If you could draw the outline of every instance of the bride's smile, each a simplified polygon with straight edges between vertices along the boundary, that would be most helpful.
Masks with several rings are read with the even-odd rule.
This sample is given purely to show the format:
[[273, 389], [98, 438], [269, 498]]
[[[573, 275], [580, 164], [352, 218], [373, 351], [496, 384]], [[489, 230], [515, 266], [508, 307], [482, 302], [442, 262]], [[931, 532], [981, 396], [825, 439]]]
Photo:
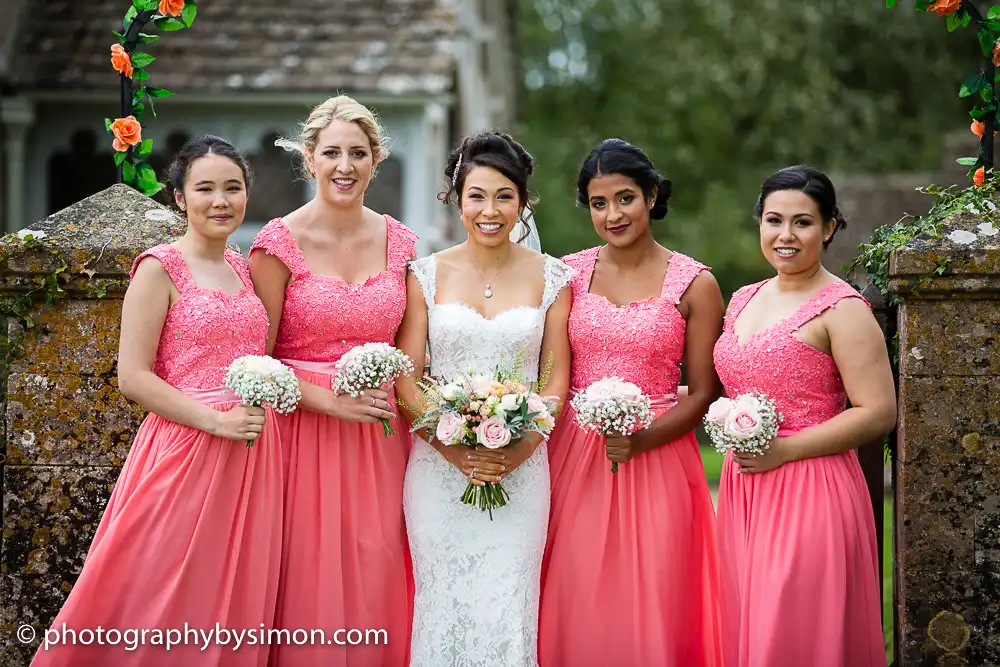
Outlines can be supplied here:
[[461, 212], [463, 223], [471, 241], [482, 245], [495, 246], [506, 242], [521, 212], [523, 206], [514, 183], [497, 170], [489, 167], [477, 166], [468, 171], [461, 200]]

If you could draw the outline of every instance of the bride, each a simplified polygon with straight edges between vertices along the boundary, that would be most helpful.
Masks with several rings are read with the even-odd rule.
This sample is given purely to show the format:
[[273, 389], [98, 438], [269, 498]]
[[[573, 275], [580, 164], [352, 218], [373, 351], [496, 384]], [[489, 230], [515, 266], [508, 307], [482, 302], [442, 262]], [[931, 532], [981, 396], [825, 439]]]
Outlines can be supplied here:
[[[413, 560], [416, 586], [411, 654], [411, 665], [469, 667], [536, 666], [539, 581], [549, 510], [549, 470], [545, 443], [538, 434], [497, 450], [472, 451], [464, 447], [446, 447], [421, 430], [414, 439], [404, 482], [404, 513]], [[497, 370], [513, 371], [518, 363], [527, 380], [538, 380], [539, 360], [552, 364], [544, 394], [563, 400], [568, 388], [570, 355], [567, 334], [572, 269], [560, 261], [512, 242], [509, 235], [525, 214], [533, 158], [507, 134], [492, 132], [466, 137], [451, 154], [446, 172], [452, 184], [443, 201], [457, 203], [468, 238], [460, 245], [411, 262], [405, 315], [397, 336], [397, 346], [415, 360], [422, 360], [429, 342], [432, 376], [445, 377], [469, 371], [491, 374]], [[484, 512], [459, 500], [470, 478], [474, 484], [502, 481], [511, 498], [505, 506], [493, 510], [493, 520]], [[404, 405], [420, 405], [415, 380], [418, 373], [398, 381], [398, 394]]]

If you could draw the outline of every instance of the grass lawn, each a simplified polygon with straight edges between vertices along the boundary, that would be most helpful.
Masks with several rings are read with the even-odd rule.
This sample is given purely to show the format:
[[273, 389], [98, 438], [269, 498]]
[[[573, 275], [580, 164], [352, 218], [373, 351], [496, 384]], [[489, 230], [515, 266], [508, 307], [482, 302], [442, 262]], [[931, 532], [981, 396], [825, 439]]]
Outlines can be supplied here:
[[[883, 624], [888, 664], [892, 664], [894, 658], [893, 651], [893, 637], [894, 631], [892, 614], [893, 584], [892, 574], [893, 534], [892, 526], [893, 520], [893, 500], [891, 495], [886, 495], [883, 503], [884, 521], [883, 576]], [[701, 455], [708, 482], [713, 489], [717, 487], [722, 468], [723, 456], [710, 447], [701, 446]]]

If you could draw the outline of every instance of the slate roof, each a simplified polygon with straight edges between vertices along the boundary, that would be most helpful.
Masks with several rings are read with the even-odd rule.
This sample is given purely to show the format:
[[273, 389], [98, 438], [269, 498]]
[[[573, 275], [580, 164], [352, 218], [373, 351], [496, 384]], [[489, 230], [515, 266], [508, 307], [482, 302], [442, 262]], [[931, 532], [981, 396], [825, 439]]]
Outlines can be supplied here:
[[[160, 41], [140, 47], [158, 59], [148, 67], [151, 84], [178, 92], [224, 93], [228, 91], [333, 92], [388, 94], [433, 94], [451, 91], [454, 86], [454, 59], [450, 51], [457, 24], [456, 11], [445, 6], [446, 0], [201, 0], [196, 20], [190, 30], [160, 33]], [[110, 46], [116, 39], [110, 31], [119, 30], [129, 0], [30, 0], [24, 10], [9, 73], [13, 88], [27, 90], [117, 91], [120, 82], [110, 63]]]

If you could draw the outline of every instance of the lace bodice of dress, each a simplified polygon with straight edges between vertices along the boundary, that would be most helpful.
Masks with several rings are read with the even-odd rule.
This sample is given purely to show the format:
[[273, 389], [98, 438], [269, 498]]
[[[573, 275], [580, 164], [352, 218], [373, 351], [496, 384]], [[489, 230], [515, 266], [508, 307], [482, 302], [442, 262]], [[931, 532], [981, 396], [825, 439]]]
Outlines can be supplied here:
[[362, 283], [349, 283], [338, 277], [314, 274], [309, 269], [304, 256], [283, 219], [272, 220], [255, 237], [250, 251], [264, 251], [279, 258], [292, 273], [292, 281], [287, 289], [273, 357], [314, 362], [334, 362], [351, 348], [369, 342], [393, 343], [405, 309], [406, 299], [405, 271], [407, 262], [415, 255], [416, 233], [389, 216], [385, 216], [387, 227], [387, 261], [385, 270]]
[[727, 396], [733, 397], [751, 391], [760, 391], [775, 399], [777, 408], [786, 418], [780, 433], [793, 432], [829, 420], [845, 409], [846, 395], [841, 377], [832, 357], [795, 337], [794, 333], [807, 322], [845, 298], [865, 299], [847, 283], [838, 280], [822, 288], [791, 316], [762, 331], [753, 334], [743, 342], [737, 340], [733, 325], [742, 310], [768, 280], [741, 288], [732, 297], [722, 333], [714, 349], [714, 362]]
[[538, 380], [541, 348], [547, 309], [557, 298], [561, 289], [567, 285], [574, 273], [572, 269], [560, 260], [546, 256], [544, 266], [544, 291], [540, 307], [520, 306], [503, 312], [491, 318], [486, 318], [468, 305], [457, 302], [435, 304], [436, 284], [436, 260], [434, 255], [411, 262], [410, 266], [421, 286], [428, 309], [428, 338], [430, 346], [431, 374], [437, 377], [447, 377], [471, 371], [488, 374], [498, 371], [520, 371], [527, 381]]
[[200, 389], [222, 387], [228, 366], [240, 356], [265, 354], [268, 328], [268, 319], [265, 309], [253, 290], [249, 273], [241, 255], [227, 249], [224, 256], [237, 273], [245, 286], [234, 296], [221, 289], [200, 288], [196, 284], [180, 251], [170, 245], [160, 245], [146, 251], [134, 260], [130, 276], [134, 276], [140, 262], [147, 256], [156, 257], [177, 287], [180, 297], [168, 310], [161, 334], [153, 369], [156, 375], [174, 387]]
[[675, 394], [681, 377], [680, 366], [684, 359], [686, 322], [676, 307], [694, 278], [709, 267], [675, 251], [670, 258], [661, 292], [658, 296], [621, 306], [615, 305], [605, 297], [589, 291], [600, 248], [592, 248], [564, 258], [565, 262], [578, 271], [572, 281], [573, 305], [569, 320], [569, 333], [572, 355], [571, 386], [578, 391], [605, 377], [616, 376], [636, 384], [646, 393], [652, 395]]

